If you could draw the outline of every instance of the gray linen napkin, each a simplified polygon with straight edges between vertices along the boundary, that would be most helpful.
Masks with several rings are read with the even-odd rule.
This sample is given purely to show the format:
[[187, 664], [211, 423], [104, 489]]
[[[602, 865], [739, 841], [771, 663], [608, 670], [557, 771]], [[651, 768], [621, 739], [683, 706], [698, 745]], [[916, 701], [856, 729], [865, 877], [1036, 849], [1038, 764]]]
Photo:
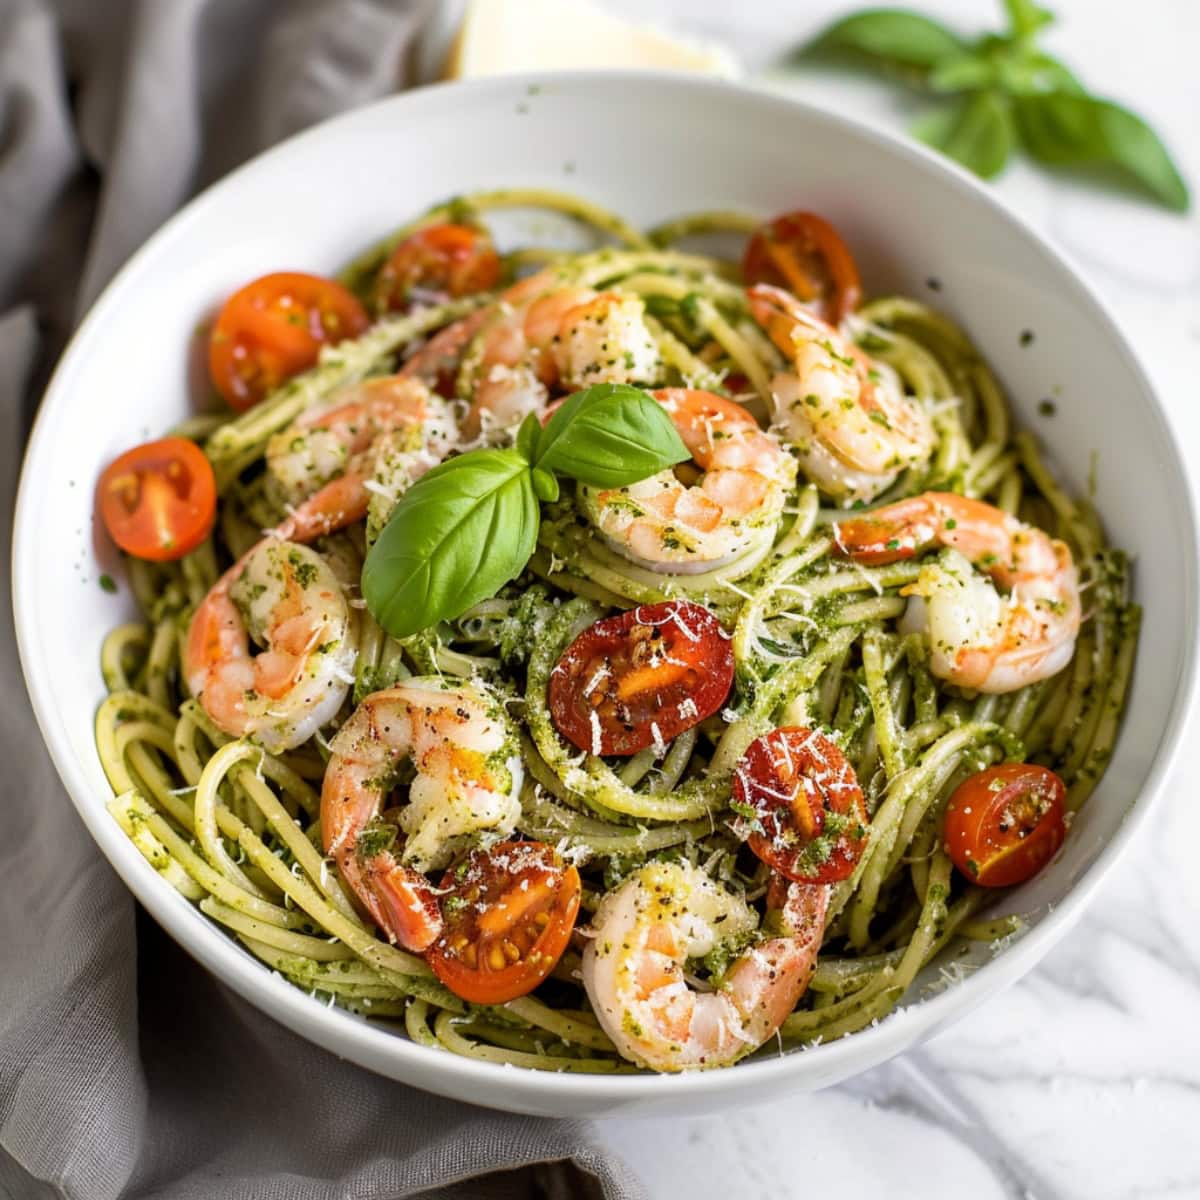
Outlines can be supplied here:
[[[643, 1193], [624, 1165], [602, 1155], [585, 1124], [506, 1116], [423, 1095], [339, 1061], [274, 1024], [203, 972], [144, 916], [89, 840], [44, 753], [20, 678], [10, 620], [10, 573], [3, 571], [0, 647], [3, 834], [0, 838], [0, 1193], [14, 1197], [306, 1200], [340, 1197], [635, 1197]], [[0, 552], [9, 562], [9, 518], [24, 436], [35, 398], [73, 322], [128, 254], [196, 189], [275, 139], [403, 84], [405, 57], [422, 11], [413, 0], [57, 0], [0, 0], [0, 507]]]

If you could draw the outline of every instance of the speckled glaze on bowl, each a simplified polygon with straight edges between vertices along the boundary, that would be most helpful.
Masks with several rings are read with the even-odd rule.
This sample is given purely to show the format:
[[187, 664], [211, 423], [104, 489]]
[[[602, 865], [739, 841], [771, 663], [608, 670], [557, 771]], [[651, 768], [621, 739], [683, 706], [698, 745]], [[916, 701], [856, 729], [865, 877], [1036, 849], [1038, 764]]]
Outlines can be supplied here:
[[[838, 116], [735, 85], [666, 75], [606, 72], [488, 80], [416, 91], [357, 111], [298, 136], [242, 168], [187, 206], [137, 253], [97, 302], [64, 356], [44, 399], [28, 453], [18, 502], [13, 563], [16, 622], [25, 674], [42, 731], [68, 791], [101, 850], [145, 907], [179, 943], [241, 995], [303, 1036], [375, 1071], [437, 1093], [503, 1109], [550, 1115], [698, 1112], [791, 1089], [818, 1089], [864, 1070], [928, 1036], [1026, 972], [1066, 933], [1153, 803], [1177, 745], [1195, 674], [1196, 532], [1181, 457], [1143, 371], [1110, 316], [1061, 256], [969, 176], [924, 150]], [[944, 987], [936, 966], [925, 973], [899, 1012], [875, 1027], [834, 1043], [785, 1055], [766, 1054], [729, 1070], [670, 1077], [557, 1075], [499, 1067], [412, 1045], [401, 1035], [318, 1003], [267, 970], [157, 876], [105, 811], [109, 790], [93, 745], [92, 718], [103, 693], [97, 659], [103, 634], [133, 612], [128, 588], [108, 596], [95, 583], [101, 570], [118, 571], [114, 553], [92, 528], [92, 489], [100, 471], [119, 451], [170, 426], [189, 410], [188, 348], [198, 321], [238, 284], [261, 272], [285, 268], [332, 272], [363, 246], [432, 202], [466, 191], [508, 185], [542, 185], [575, 190], [643, 224], [697, 209], [737, 208], [768, 216], [800, 205], [831, 215], [854, 248], [870, 293], [898, 290], [936, 301], [969, 331], [1010, 389], [1018, 419], [1041, 435], [1062, 478], [1081, 492], [1093, 451], [1099, 456], [1096, 501], [1114, 541], [1136, 555], [1136, 590], [1146, 616], [1128, 713], [1111, 765], [1056, 862], [1006, 903], [1031, 917], [1029, 932], [994, 957], [978, 946], [965, 981]], [[1036, 402], [1053, 391], [1058, 405], [1054, 420], [1039, 419]]]

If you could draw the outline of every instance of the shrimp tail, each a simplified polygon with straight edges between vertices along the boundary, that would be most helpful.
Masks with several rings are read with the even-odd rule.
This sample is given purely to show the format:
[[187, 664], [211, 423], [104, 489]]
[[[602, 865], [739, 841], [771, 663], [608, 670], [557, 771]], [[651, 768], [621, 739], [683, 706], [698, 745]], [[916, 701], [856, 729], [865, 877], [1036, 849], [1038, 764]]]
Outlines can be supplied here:
[[818, 945], [823, 938], [830, 891], [827, 886], [792, 881], [777, 873], [772, 876], [767, 895], [767, 913], [782, 926], [783, 933], [794, 939], [815, 939]]
[[[450, 687], [440, 677], [412, 678], [403, 685], [368, 695], [334, 737], [321, 791], [321, 825], [324, 848], [369, 916], [391, 941], [420, 954], [442, 933], [439, 897], [423, 871], [448, 865], [461, 839], [484, 829], [506, 835], [514, 829], [519, 812], [520, 769], [515, 763], [493, 774], [488, 762], [510, 748], [511, 732], [503, 715], [496, 715], [494, 700], [482, 685], [463, 683]], [[395, 826], [380, 822], [381, 811], [396, 779], [396, 769], [407, 759], [416, 769]]]
[[768, 890], [768, 921], [781, 927], [781, 935], [764, 942], [737, 964], [726, 977], [725, 986], [739, 1011], [748, 1015], [761, 1010], [767, 1014], [771, 1025], [777, 1028], [804, 995], [815, 971], [824, 933], [829, 891], [828, 886], [788, 881], [776, 873]]
[[418, 378], [444, 397], [452, 397], [457, 369], [466, 347], [494, 313], [493, 306], [486, 306], [442, 329], [408, 359], [398, 372], [401, 376]]
[[362, 475], [356, 472], [349, 472], [331, 481], [294, 509], [272, 532], [283, 540], [307, 543], [347, 527], [365, 518], [369, 505], [370, 495]]
[[[941, 562], [928, 567], [900, 593], [912, 597], [904, 623], [909, 630], [925, 629], [931, 636], [931, 672], [957, 685], [993, 694], [1007, 693], [1056, 674], [1071, 659], [1081, 620], [1078, 578], [1069, 546], [985, 501], [946, 492], [926, 492], [836, 525], [835, 539], [840, 553], [859, 562], [879, 565], [910, 558], [929, 545], [940, 545], [946, 550]], [[1009, 591], [1002, 598], [996, 587]]]
[[424, 875], [395, 861], [391, 853], [378, 854], [367, 866], [366, 873], [370, 891], [377, 903], [377, 912], [372, 914], [392, 941], [415, 953], [420, 953], [429, 948], [441, 933], [443, 922], [437, 895]]
[[753, 316], [779, 350], [790, 358], [796, 349], [796, 324], [806, 325], [814, 329], [824, 328], [823, 323], [817, 318], [792, 294], [776, 286], [765, 284], [755, 284], [746, 289], [749, 306]]
[[878, 512], [838, 522], [834, 525], [835, 544], [842, 554], [866, 565], [886, 565], [914, 557], [937, 540], [939, 529], [939, 515], [926, 494], [899, 501]]

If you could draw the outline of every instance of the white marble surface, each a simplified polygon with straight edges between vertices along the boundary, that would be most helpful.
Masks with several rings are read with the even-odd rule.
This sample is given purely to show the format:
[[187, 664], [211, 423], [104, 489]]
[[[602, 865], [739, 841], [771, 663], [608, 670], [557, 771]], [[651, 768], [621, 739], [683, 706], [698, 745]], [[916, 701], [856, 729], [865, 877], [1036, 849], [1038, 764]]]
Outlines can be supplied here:
[[[738, 1200], [766, 1197], [1008, 1198], [1091, 1200], [1200, 1196], [1200, 809], [1186, 760], [1157, 811], [1077, 929], [1029, 976], [923, 1048], [831, 1091], [703, 1119], [614, 1119], [602, 1127], [606, 1141], [642, 1175], [654, 1197]], [[1016, 162], [995, 186], [1002, 195], [1068, 252], [1122, 321], [1155, 380], [1184, 445], [1200, 449], [1200, 209], [1185, 217], [1048, 177]], [[1130, 103], [1165, 135], [1194, 191], [1200, 192], [1200, 4], [1193, 0], [1051, 0], [1061, 20], [1043, 39], [1096, 91]], [[723, 41], [757, 71], [852, 5], [815, 0], [609, 0], [616, 8]], [[913, 111], [895, 93], [874, 83], [816, 72], [771, 74], [770, 84], [894, 128], [902, 128]], [[992, 0], [920, 0], [919, 7], [968, 32], [997, 24], [1000, 5]]]

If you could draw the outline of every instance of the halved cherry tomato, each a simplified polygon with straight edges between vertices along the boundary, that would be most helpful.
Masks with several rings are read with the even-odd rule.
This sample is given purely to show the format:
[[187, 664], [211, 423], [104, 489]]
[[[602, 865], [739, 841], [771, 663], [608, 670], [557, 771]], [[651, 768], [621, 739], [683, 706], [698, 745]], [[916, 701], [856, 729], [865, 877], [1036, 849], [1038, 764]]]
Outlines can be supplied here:
[[581, 899], [581, 882], [575, 866], [566, 866], [552, 847], [538, 841], [499, 843], [486, 850], [474, 850], [460, 867], [447, 872], [442, 882], [444, 931], [427, 953], [428, 962], [439, 980], [455, 994], [473, 1003], [500, 1004], [532, 991], [549, 974], [568, 945]]
[[786, 727], [773, 730], [752, 742], [735, 769], [732, 804], [752, 851], [781, 874], [797, 882], [824, 883], [845, 879], [852, 873], [867, 843], [867, 818], [864, 797], [854, 771], [838, 747], [820, 733], [801, 727]]
[[209, 339], [209, 368], [213, 384], [231, 406], [242, 412], [294, 375], [316, 363], [321, 346], [359, 335], [370, 322], [366, 311], [352, 293], [334, 281], [303, 273], [283, 272], [261, 276], [234, 293], [221, 308]]
[[579, 748], [595, 754], [630, 756], [652, 744], [661, 745], [709, 717], [722, 706], [733, 681], [734, 659], [731, 640], [712, 613], [700, 605], [679, 599], [640, 607], [600, 621], [583, 631], [567, 648], [549, 678], [548, 700], [554, 725], [565, 738]]
[[786, 288], [804, 302], [812, 304], [818, 317], [835, 325], [858, 306], [862, 293], [858, 270], [851, 252], [832, 225], [816, 214], [798, 210], [781, 216], [755, 233], [747, 246], [742, 266], [746, 284], [765, 283]]
[[413, 297], [413, 289], [420, 288], [452, 297], [493, 289], [499, 281], [501, 273], [500, 259], [487, 233], [474, 227], [458, 224], [446, 223], [423, 228], [405, 239], [397, 246], [379, 272], [374, 291], [375, 304], [381, 310], [397, 310], [405, 308]]
[[985, 769], [967, 778], [956, 788], [947, 805], [944, 833], [946, 851], [957, 868], [971, 881], [985, 887], [1006, 887], [1024, 882], [1038, 872], [1060, 848], [1066, 836], [1064, 812], [1065, 786], [1061, 778], [1049, 769], [1034, 764], [1010, 763]]
[[97, 502], [103, 522], [116, 544], [133, 556], [154, 561], [177, 560], [196, 548], [210, 533], [216, 514], [216, 487], [213, 469], [198, 445], [186, 439], [170, 437], [137, 446], [116, 459], [102, 474], [97, 487]]

